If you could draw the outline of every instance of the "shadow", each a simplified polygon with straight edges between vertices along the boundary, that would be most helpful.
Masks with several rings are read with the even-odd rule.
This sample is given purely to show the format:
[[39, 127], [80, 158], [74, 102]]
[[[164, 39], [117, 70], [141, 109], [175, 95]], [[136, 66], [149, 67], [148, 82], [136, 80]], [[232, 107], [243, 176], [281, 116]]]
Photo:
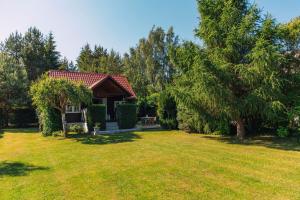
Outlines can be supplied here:
[[128, 142], [132, 142], [136, 140], [136, 139], [140, 139], [142, 138], [138, 135], [131, 132], [126, 132], [128, 133], [109, 134], [103, 134], [94, 136], [83, 134], [76, 134], [68, 135], [67, 139], [68, 138], [71, 138], [76, 140], [77, 141], [82, 143], [83, 144], [97, 145], [98, 144], [111, 144]]
[[0, 163], [0, 177], [5, 176], [23, 176], [28, 175], [29, 172], [39, 170], [47, 170], [50, 168], [46, 167], [36, 166], [23, 163], [19, 162], [13, 162], [5, 161]]
[[4, 131], [0, 129], [0, 139], [3, 137]]
[[15, 133], [39, 133], [39, 132], [38, 128], [18, 128], [16, 129], [3, 129], [4, 132]]
[[217, 141], [227, 143], [227, 144], [246, 145], [263, 146], [265, 147], [283, 150], [296, 151], [300, 151], [300, 144], [297, 138], [293, 137], [285, 138], [281, 138], [274, 136], [258, 136], [250, 137], [242, 141], [238, 140], [236, 137], [220, 136], [221, 137], [215, 136], [203, 136], [203, 138], [209, 139]]

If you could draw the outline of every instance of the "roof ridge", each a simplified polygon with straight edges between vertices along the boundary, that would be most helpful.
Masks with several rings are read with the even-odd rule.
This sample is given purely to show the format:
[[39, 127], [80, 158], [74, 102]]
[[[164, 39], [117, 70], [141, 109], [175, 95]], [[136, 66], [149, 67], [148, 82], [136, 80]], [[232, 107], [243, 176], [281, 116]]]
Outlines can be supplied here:
[[49, 70], [49, 73], [52, 72], [66, 73], [81, 74], [96, 75], [101, 75], [115, 77], [123, 77], [128, 78], [125, 75], [117, 74], [100, 73], [94, 72], [85, 72], [75, 71], [59, 70]]

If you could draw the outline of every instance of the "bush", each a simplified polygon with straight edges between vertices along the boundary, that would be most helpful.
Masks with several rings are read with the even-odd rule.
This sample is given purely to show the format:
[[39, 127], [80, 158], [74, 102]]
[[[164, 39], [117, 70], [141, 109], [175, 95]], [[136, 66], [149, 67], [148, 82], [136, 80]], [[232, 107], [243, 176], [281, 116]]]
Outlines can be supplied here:
[[178, 128], [177, 113], [176, 103], [173, 97], [167, 92], [162, 92], [159, 97], [158, 102], [158, 111], [157, 109], [160, 124], [163, 128], [170, 129], [176, 129]]
[[77, 124], [74, 124], [70, 126], [69, 129], [71, 132], [77, 132], [75, 133], [79, 134], [83, 133], [83, 129], [82, 126], [81, 126]]
[[89, 106], [87, 116], [88, 114], [88, 124], [89, 130], [92, 130], [96, 123], [100, 123], [101, 125], [101, 130], [105, 130], [106, 128], [106, 106], [103, 104], [92, 104], [94, 105]]
[[289, 134], [289, 130], [287, 128], [283, 127], [279, 127], [277, 130], [277, 132], [276, 132], [278, 136], [283, 138], [288, 136]]
[[40, 123], [42, 126], [42, 133], [44, 136], [48, 136], [53, 134], [53, 132], [60, 131], [62, 130], [61, 114], [60, 113], [58, 110], [50, 107], [49, 107], [39, 114], [40, 115], [39, 117]]
[[9, 116], [9, 122], [15, 126], [19, 128], [29, 127], [32, 124], [37, 123], [37, 119], [35, 110], [32, 108], [15, 108], [17, 109], [13, 109]]
[[178, 119], [178, 128], [187, 132], [202, 133], [213, 134], [211, 133], [225, 135], [231, 134], [230, 125], [229, 120], [224, 120], [227, 118], [221, 119], [216, 119], [211, 116], [207, 113], [188, 109], [186, 106], [182, 106], [180, 103], [177, 107], [178, 107], [177, 119]]
[[155, 93], [146, 98], [142, 98], [138, 100], [137, 105], [137, 113], [138, 117], [144, 117], [148, 115], [149, 116], [153, 117], [157, 115], [157, 107], [158, 95], [159, 94]]
[[137, 120], [137, 108], [136, 104], [131, 104], [127, 103], [125, 104], [118, 104], [117, 107], [117, 119], [118, 125], [120, 129], [127, 129], [134, 128], [136, 124]]

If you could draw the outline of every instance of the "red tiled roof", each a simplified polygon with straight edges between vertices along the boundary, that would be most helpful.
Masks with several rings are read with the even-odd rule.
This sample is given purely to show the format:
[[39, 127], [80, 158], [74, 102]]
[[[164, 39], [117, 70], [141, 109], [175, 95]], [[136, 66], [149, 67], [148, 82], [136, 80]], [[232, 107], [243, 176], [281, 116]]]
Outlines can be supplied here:
[[52, 70], [48, 72], [48, 76], [55, 78], [65, 78], [72, 81], [77, 82], [81, 82], [91, 89], [107, 78], [111, 78], [115, 81], [125, 90], [135, 98], [136, 98], [136, 96], [133, 90], [126, 77], [121, 75], [112, 75], [95, 73], [79, 72], [74, 72], [58, 70]]

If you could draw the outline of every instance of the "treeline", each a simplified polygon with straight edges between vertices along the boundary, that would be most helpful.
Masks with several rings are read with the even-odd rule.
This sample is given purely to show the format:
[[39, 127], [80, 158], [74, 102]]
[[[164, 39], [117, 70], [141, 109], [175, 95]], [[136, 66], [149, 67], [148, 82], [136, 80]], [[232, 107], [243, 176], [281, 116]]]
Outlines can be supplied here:
[[4, 126], [8, 126], [9, 122], [20, 125], [20, 126], [27, 122], [30, 123], [36, 122], [34, 110], [31, 105], [31, 101], [28, 94], [29, 87], [30, 83], [37, 79], [39, 77], [45, 72], [51, 69], [58, 69], [60, 65], [60, 55], [56, 48], [53, 34], [51, 33], [44, 35], [36, 28], [34, 27], [29, 29], [24, 35], [18, 32], [12, 33], [6, 40], [1, 43], [0, 64], [0, 125]]
[[[62, 70], [116, 74], [122, 74], [127, 76], [138, 96], [141, 107], [141, 115], [156, 115], [156, 99], [149, 103], [148, 98], [152, 95], [154, 96], [165, 89], [167, 84], [171, 83], [172, 78], [175, 71], [174, 65], [170, 61], [170, 51], [179, 45], [179, 41], [172, 28], [166, 31], [159, 27], [152, 27], [147, 38], [142, 38], [135, 47], [130, 48], [129, 52], [122, 56], [114, 50], [109, 50], [99, 45], [91, 47], [88, 43], [82, 48], [75, 64], [64, 57], [58, 51], [53, 33], [44, 34], [35, 27], [31, 27], [23, 34], [16, 32], [11, 34], [6, 40], [1, 43], [0, 56], [0, 121], [1, 126], [7, 127], [10, 124], [20, 126], [32, 122], [36, 122], [34, 110], [28, 94], [29, 86], [46, 72], [53, 69]], [[25, 115], [27, 120], [18, 120], [24, 118]], [[149, 105], [153, 107], [148, 108]]]

